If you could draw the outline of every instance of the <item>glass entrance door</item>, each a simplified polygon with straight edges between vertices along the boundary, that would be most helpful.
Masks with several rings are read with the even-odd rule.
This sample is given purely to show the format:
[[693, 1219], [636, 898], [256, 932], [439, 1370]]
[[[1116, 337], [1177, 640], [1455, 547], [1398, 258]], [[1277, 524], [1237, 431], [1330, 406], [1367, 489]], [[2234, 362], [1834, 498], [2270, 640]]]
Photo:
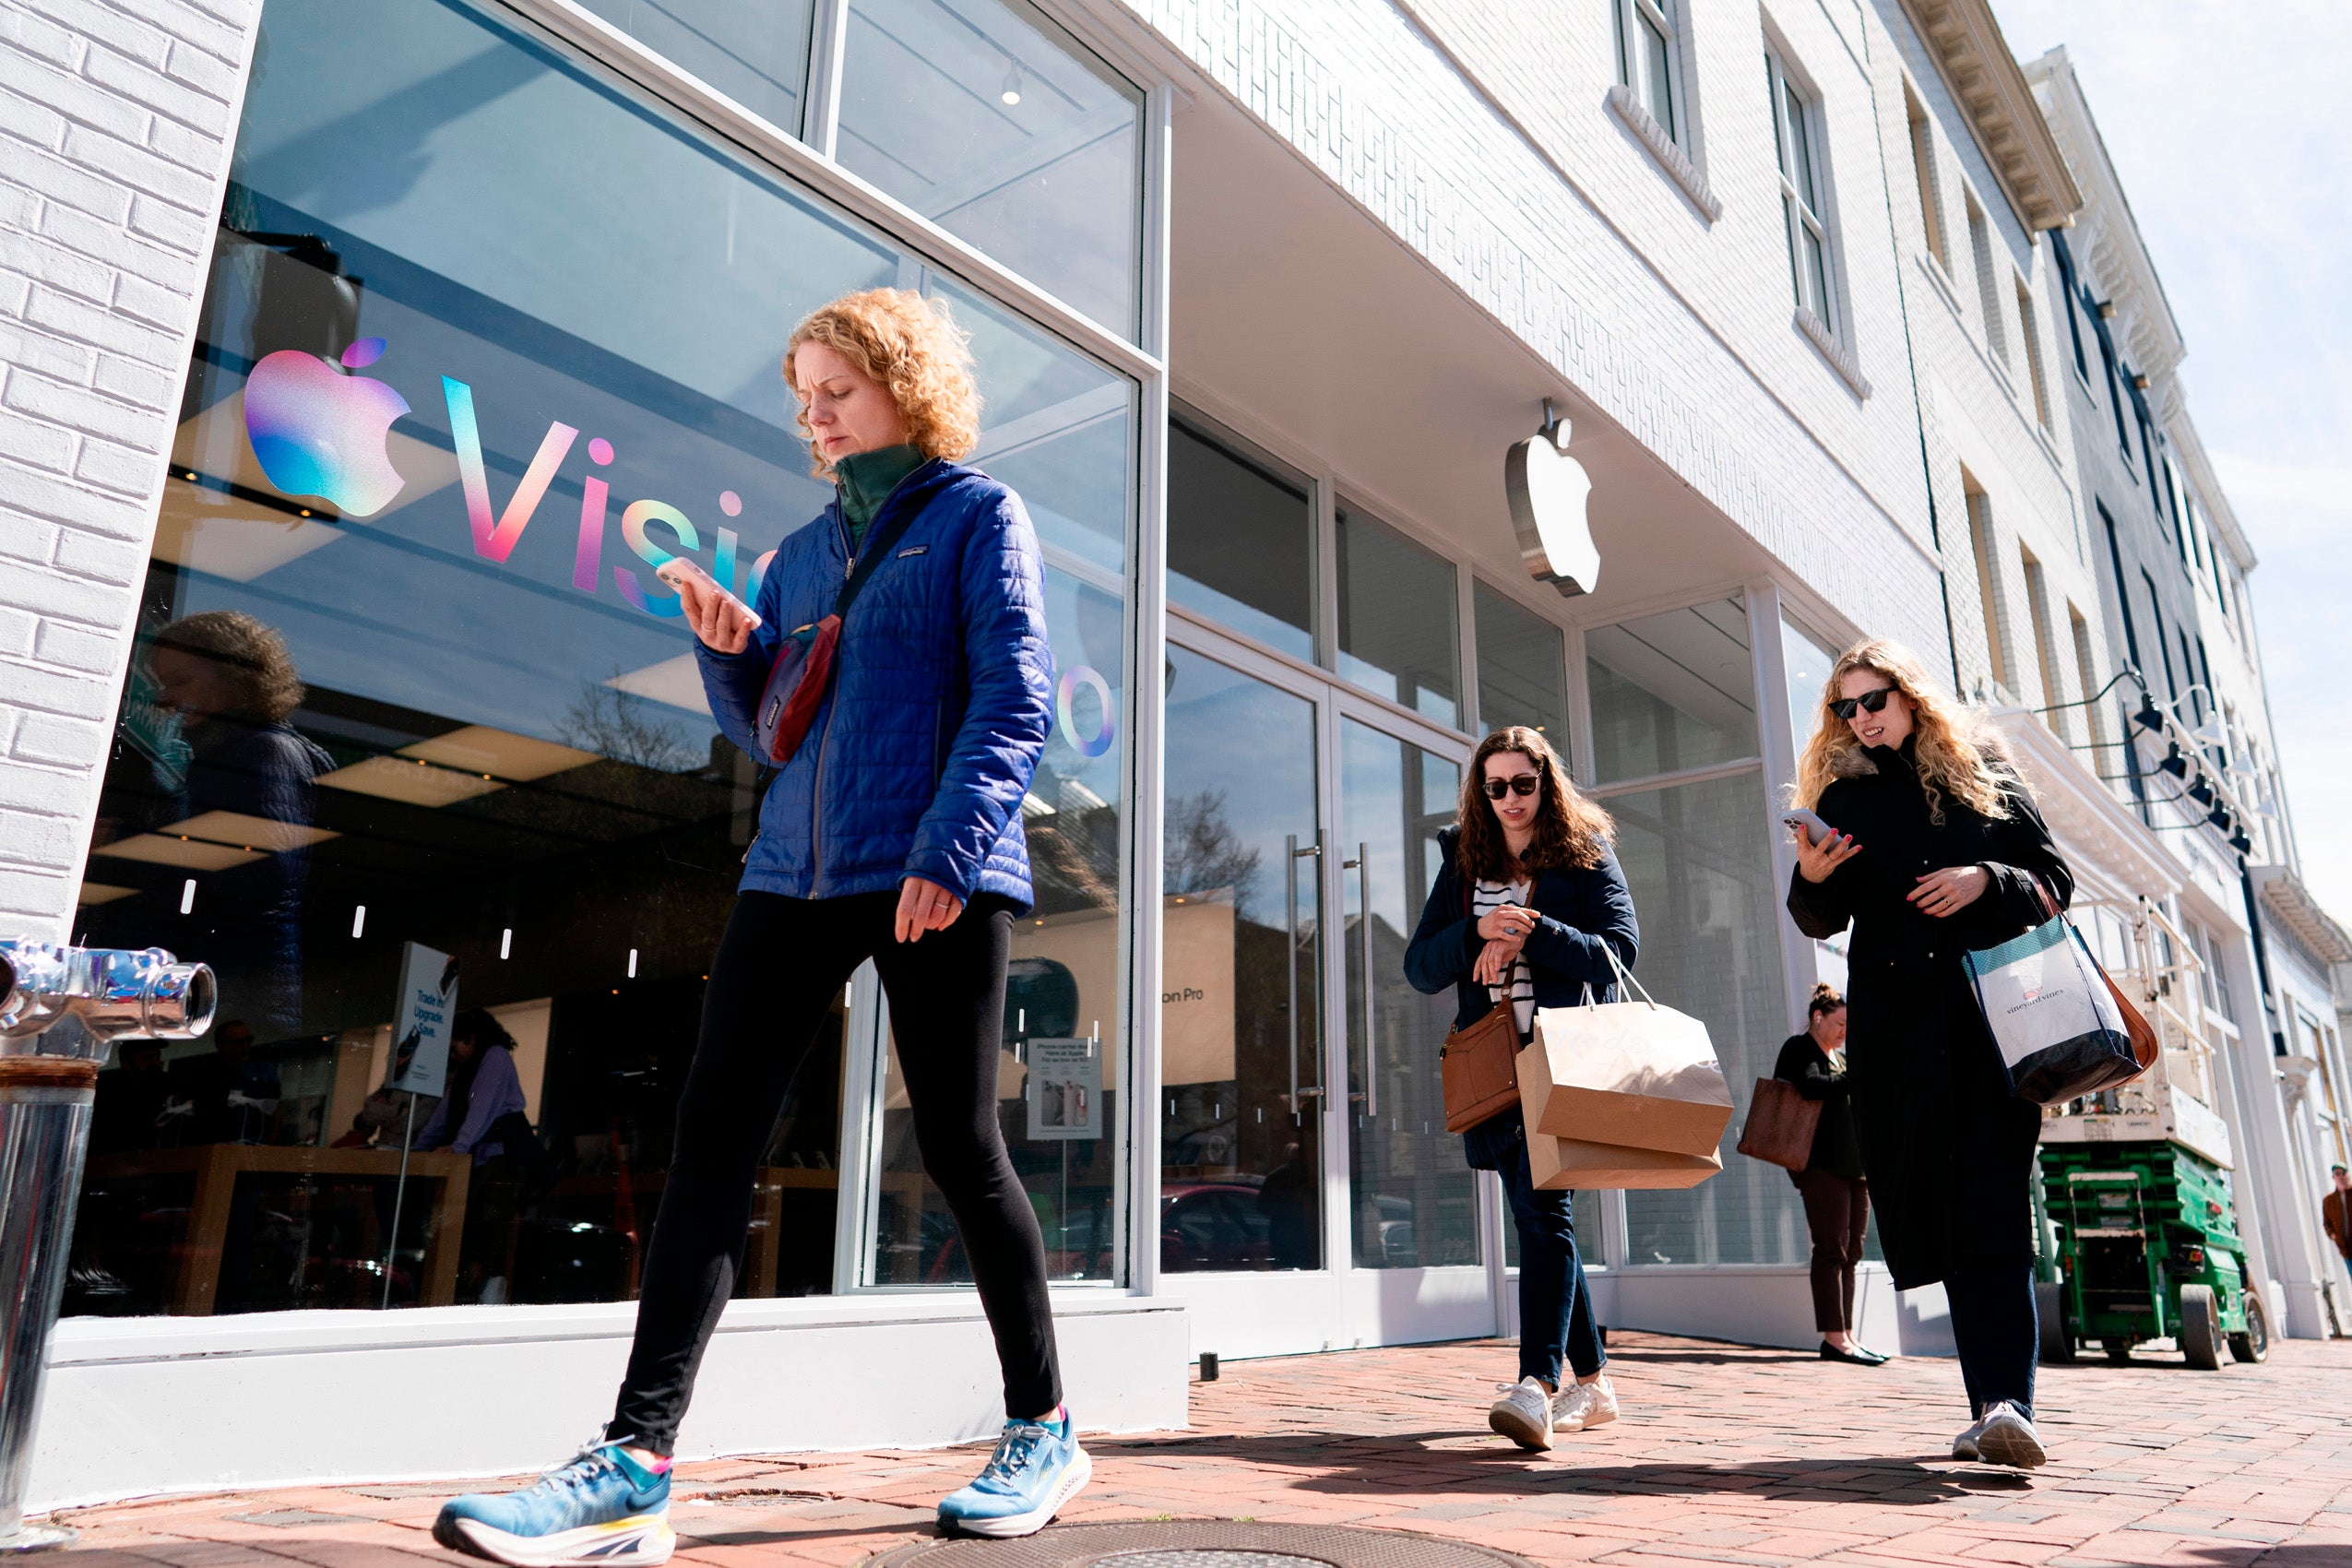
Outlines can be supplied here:
[[1323, 994], [1324, 843], [1319, 802], [1317, 703], [1206, 655], [1171, 645], [1168, 663], [1164, 856], [1160, 1270], [1166, 1274], [1303, 1271], [1324, 1266], [1324, 1049]]
[[1439, 1053], [1450, 1028], [1454, 993], [1424, 996], [1406, 981], [1402, 959], [1439, 867], [1438, 831], [1455, 818], [1461, 773], [1459, 763], [1350, 716], [1339, 719], [1339, 779], [1348, 1079], [1348, 1105], [1351, 1262], [1356, 1268], [1390, 1269], [1477, 1265], [1479, 1261], [1477, 1181], [1465, 1163], [1459, 1136], [1445, 1132]]

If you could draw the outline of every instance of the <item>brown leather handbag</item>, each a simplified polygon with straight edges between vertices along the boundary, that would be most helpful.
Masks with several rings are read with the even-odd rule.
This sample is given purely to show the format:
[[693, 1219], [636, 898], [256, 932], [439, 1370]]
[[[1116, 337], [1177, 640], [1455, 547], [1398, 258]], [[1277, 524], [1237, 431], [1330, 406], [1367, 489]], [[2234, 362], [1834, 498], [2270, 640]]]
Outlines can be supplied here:
[[1747, 1121], [1737, 1146], [1740, 1153], [1796, 1171], [1802, 1171], [1809, 1163], [1823, 1102], [1804, 1098], [1795, 1086], [1778, 1078], [1761, 1078], [1756, 1081]]
[[1515, 1062], [1520, 1044], [1513, 1004], [1505, 998], [1477, 1022], [1450, 1033], [1440, 1052], [1446, 1131], [1452, 1134], [1461, 1133], [1519, 1103]]

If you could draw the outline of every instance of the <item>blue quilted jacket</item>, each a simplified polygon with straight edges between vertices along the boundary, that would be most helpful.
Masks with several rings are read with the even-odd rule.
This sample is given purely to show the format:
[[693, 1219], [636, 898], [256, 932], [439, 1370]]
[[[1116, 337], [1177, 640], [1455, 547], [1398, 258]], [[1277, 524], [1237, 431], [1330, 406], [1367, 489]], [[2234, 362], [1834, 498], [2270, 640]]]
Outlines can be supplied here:
[[[1028, 909], [1033, 897], [1020, 808], [1051, 724], [1051, 662], [1044, 620], [1040, 554], [1033, 526], [1018, 496], [980, 471], [934, 458], [909, 474], [883, 504], [865, 537], [877, 540], [908, 507], [919, 511], [863, 587], [844, 622], [830, 689], [800, 748], [770, 783], [739, 887], [798, 897], [829, 897], [896, 890], [905, 875], [921, 875], [966, 899], [992, 892]], [[763, 623], [742, 655], [722, 656], [696, 642], [706, 690], [723, 733], [751, 752], [757, 706], [781, 636], [828, 615], [851, 566], [837, 501], [817, 521], [783, 540], [766, 570], [754, 606]]]

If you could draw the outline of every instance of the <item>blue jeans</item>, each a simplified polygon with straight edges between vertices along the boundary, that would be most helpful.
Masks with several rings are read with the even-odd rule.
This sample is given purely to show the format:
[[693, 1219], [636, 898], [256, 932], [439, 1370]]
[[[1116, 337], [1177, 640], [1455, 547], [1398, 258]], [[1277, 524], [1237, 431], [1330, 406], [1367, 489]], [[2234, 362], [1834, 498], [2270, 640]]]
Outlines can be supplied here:
[[2015, 1403], [2028, 1420], [2032, 1420], [2039, 1328], [2031, 1264], [1978, 1264], [1954, 1267], [1943, 1279], [1954, 1341], [1973, 1418], [1979, 1417], [1990, 1404], [2004, 1400]]
[[1523, 1134], [1495, 1161], [1520, 1241], [1519, 1313], [1521, 1328], [1519, 1375], [1538, 1377], [1555, 1387], [1561, 1386], [1563, 1358], [1580, 1379], [1600, 1372], [1607, 1359], [1594, 1315], [1573, 1228], [1572, 1195], [1567, 1190], [1547, 1191], [1534, 1186]]

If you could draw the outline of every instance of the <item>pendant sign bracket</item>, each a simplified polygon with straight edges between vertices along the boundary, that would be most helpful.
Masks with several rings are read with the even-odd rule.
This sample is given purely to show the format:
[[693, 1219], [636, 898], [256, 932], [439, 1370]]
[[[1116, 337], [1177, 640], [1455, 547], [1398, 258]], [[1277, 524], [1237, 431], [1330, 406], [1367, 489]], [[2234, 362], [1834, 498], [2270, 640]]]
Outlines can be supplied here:
[[1577, 597], [1595, 590], [1600, 558], [1586, 515], [1591, 483], [1580, 462], [1566, 454], [1570, 424], [1544, 398], [1544, 422], [1537, 434], [1508, 447], [1505, 457], [1505, 488], [1521, 557], [1535, 580], [1550, 584], [1564, 597]]

